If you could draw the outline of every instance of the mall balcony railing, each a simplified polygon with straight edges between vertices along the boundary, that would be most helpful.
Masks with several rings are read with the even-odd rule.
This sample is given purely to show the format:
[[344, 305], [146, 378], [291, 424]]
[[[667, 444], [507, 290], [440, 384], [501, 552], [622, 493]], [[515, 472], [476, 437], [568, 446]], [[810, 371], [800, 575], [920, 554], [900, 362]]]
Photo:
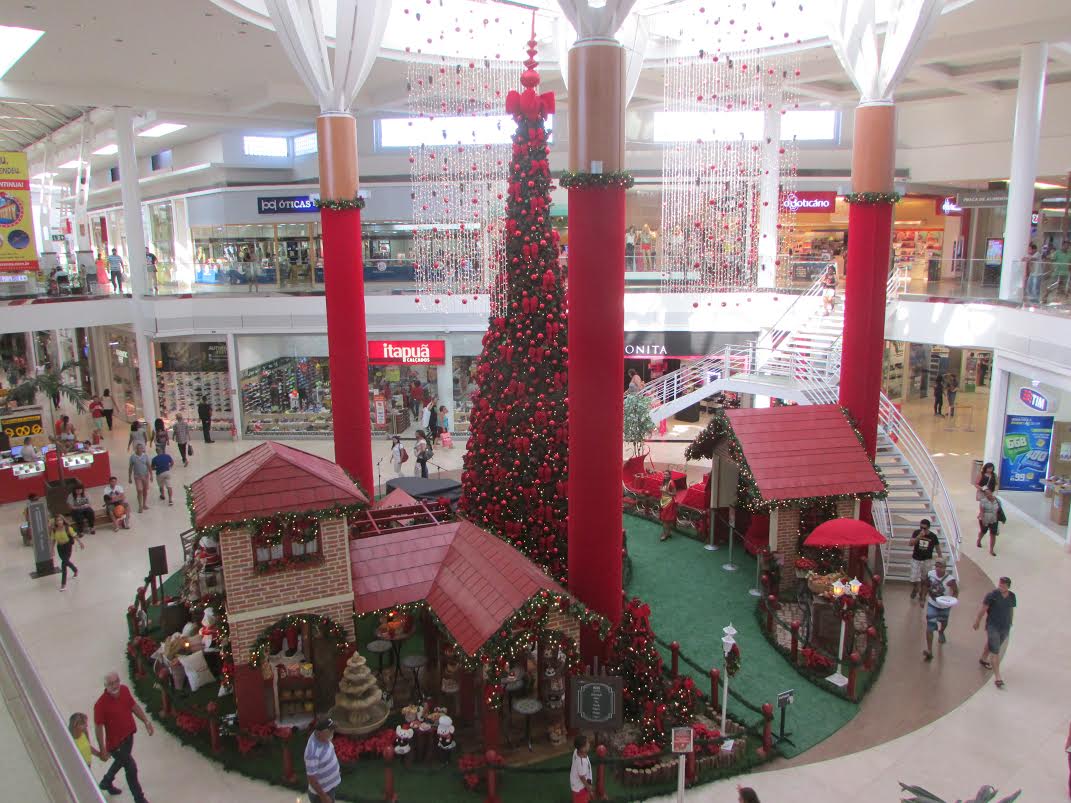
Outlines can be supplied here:
[[[4, 780], [15, 799], [43, 799], [76, 803], [103, 803], [103, 795], [68, 731], [67, 713], [61, 713], [39, 675], [23, 644], [6, 614], [0, 609], [0, 678], [4, 691], [0, 707], [6, 708], [8, 727], [14, 726], [16, 739], [20, 739], [32, 760], [17, 762], [18, 748], [13, 744], [5, 744], [13, 764], [5, 773]], [[33, 794], [32, 777], [40, 783], [39, 794]]]
[[[1039, 259], [1034, 279], [1021, 282], [1012, 299], [999, 299], [1000, 268], [985, 260], [929, 259], [920, 257], [911, 261], [897, 257], [894, 267], [896, 294], [905, 301], [981, 303], [1071, 315], [1071, 283], [1060, 262]], [[270, 262], [159, 263], [155, 285], [150, 284], [148, 295], [171, 296], [234, 294], [313, 295], [324, 294], [323, 264], [277, 260]], [[728, 282], [723, 286], [704, 286], [698, 272], [688, 269], [676, 271], [656, 257], [650, 267], [634, 259], [624, 266], [627, 293], [685, 292], [690, 294], [721, 292], [770, 292], [805, 295], [817, 293], [817, 280], [828, 265], [838, 264], [839, 287], [844, 287], [844, 268], [834, 259], [810, 259], [785, 254], [778, 258], [776, 287], [758, 288], [750, 281]], [[35, 299], [82, 300], [131, 294], [130, 265], [123, 275], [121, 294], [112, 287], [108, 271], [83, 276], [78, 270], [53, 275], [29, 272], [0, 274], [0, 303], [5, 299]], [[366, 295], [410, 295], [418, 292], [414, 265], [409, 259], [365, 259], [364, 268]], [[1018, 276], [1022, 275], [1022, 260], [1013, 263]], [[785, 328], [774, 325], [768, 338]], [[754, 272], [741, 269], [740, 276], [750, 276]]]

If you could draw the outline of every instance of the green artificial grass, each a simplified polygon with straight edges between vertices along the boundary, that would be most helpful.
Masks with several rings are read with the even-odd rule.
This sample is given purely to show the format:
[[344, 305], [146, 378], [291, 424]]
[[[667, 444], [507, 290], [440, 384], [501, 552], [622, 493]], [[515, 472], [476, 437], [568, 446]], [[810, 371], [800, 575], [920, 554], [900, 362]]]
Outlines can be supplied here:
[[[663, 642], [679, 641], [682, 653], [705, 669], [700, 673], [681, 660], [680, 672], [690, 674], [705, 692], [710, 692], [709, 668], [724, 668], [721, 640], [724, 626], [733, 623], [741, 653], [742, 668], [729, 686], [754, 705], [775, 704], [778, 692], [795, 689], [795, 701], [788, 712], [786, 728], [794, 744], [778, 744], [779, 752], [790, 758], [825, 740], [854, 717], [859, 706], [823, 690], [798, 674], [767, 640], [759, 628], [755, 615], [756, 599], [747, 593], [755, 581], [756, 561], [737, 543], [733, 557], [740, 570], [728, 573], [720, 567], [729, 560], [727, 547], [712, 553], [703, 550], [701, 543], [678, 534], [664, 543], [658, 540], [662, 528], [656, 523], [630, 516], [625, 517], [632, 572], [627, 594], [639, 597], [651, 605], [653, 630]], [[729, 714], [750, 725], [762, 718], [730, 698]], [[669, 661], [669, 649], [662, 649], [664, 660]], [[775, 735], [779, 714], [775, 712]]]

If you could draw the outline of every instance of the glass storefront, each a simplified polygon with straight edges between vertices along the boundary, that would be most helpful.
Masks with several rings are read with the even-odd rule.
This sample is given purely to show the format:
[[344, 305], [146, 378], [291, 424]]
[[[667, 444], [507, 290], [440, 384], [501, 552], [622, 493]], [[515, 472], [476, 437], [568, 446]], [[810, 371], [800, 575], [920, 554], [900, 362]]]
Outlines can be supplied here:
[[300, 335], [292, 336], [270, 335], [256, 336], [237, 337], [240, 394], [244, 431], [248, 437], [329, 437], [332, 431], [330, 382], [327, 353], [327, 337], [322, 335]]
[[176, 413], [181, 413], [189, 421], [198, 422], [197, 408], [203, 396], [213, 407], [213, 429], [229, 431], [233, 423], [228, 366], [227, 343], [218, 341], [157, 341], [156, 346], [156, 371], [158, 414], [168, 422], [173, 421]]
[[111, 394], [114, 400], [116, 415], [126, 420], [131, 421], [141, 417], [143, 412], [139, 370], [135, 335], [129, 327], [118, 327], [110, 326], [104, 328], [109, 354], [111, 380], [110, 385]]

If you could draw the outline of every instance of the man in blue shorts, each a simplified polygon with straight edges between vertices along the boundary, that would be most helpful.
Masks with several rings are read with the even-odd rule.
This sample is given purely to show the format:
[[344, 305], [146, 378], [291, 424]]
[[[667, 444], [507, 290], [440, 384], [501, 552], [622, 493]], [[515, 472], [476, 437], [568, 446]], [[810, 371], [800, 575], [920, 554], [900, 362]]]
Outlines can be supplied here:
[[1008, 638], [1013, 619], [1013, 613], [1017, 603], [1015, 594], [1010, 591], [1011, 580], [1007, 577], [1000, 577], [997, 588], [986, 595], [977, 616], [973, 628], [978, 631], [983, 614], [986, 616], [987, 641], [979, 662], [984, 668], [994, 670], [995, 685], [999, 688], [1003, 688], [1005, 684], [1000, 674], [1001, 651]]
[[935, 563], [935, 568], [929, 571], [927, 577], [928, 590], [926, 596], [926, 648], [923, 654], [926, 661], [930, 661], [933, 657], [932, 647], [934, 631], [938, 633], [938, 641], [942, 644], [946, 643], [945, 631], [947, 627], [951, 605], [948, 603], [947, 597], [958, 597], [959, 591], [957, 582], [947, 570], [945, 560], [939, 557]]

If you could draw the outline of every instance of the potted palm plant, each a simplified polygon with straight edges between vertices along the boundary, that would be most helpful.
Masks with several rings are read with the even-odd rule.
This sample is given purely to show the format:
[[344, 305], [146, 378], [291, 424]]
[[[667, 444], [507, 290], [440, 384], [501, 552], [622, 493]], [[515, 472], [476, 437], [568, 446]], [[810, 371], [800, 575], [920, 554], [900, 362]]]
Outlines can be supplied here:
[[61, 400], [65, 400], [74, 406], [77, 411], [81, 412], [85, 410], [86, 393], [80, 386], [69, 384], [65, 378], [67, 372], [78, 367], [78, 363], [66, 363], [57, 371], [46, 371], [34, 376], [29, 376], [9, 391], [8, 398], [21, 406], [31, 406], [37, 404], [38, 395], [43, 395], [48, 401], [46, 408], [49, 414], [48, 433], [54, 433], [56, 413]]

